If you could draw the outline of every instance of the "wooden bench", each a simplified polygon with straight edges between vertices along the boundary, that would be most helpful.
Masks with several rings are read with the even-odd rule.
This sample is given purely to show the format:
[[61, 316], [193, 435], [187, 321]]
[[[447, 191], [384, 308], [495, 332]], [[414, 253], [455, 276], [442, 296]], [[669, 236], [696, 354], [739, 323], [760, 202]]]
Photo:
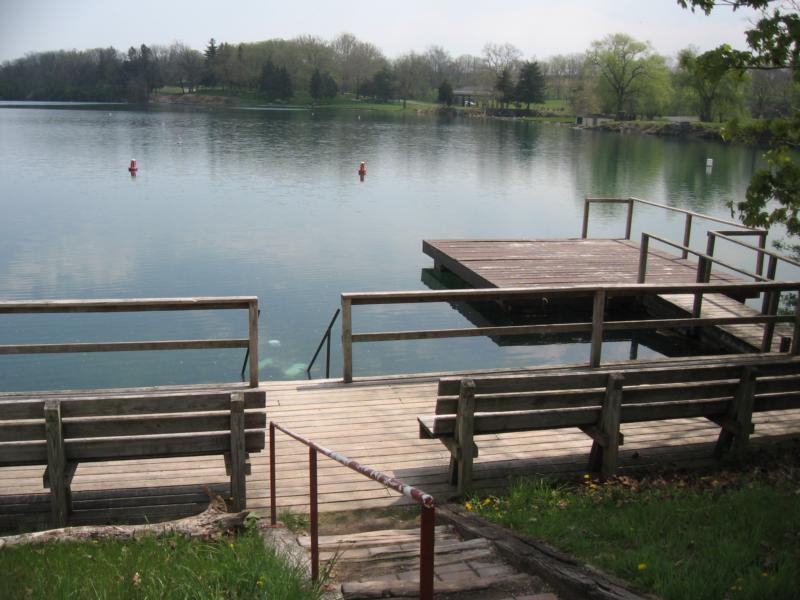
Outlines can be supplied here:
[[265, 392], [251, 389], [221, 391], [217, 388], [200, 390], [144, 391], [105, 391], [100, 393], [62, 394], [45, 393], [38, 395], [15, 394], [0, 399], [0, 466], [46, 465], [43, 486], [50, 489], [53, 522], [56, 527], [64, 526], [71, 511], [71, 483], [78, 464], [83, 462], [211, 455], [223, 454], [231, 483], [230, 508], [237, 512], [246, 507], [246, 476], [249, 472], [249, 454], [265, 448]]
[[479, 454], [473, 436], [509, 432], [578, 427], [593, 439], [589, 467], [607, 477], [615, 471], [619, 447], [623, 442], [619, 424], [704, 416], [722, 427], [714, 453], [717, 457], [731, 450], [736, 457], [742, 457], [753, 429], [752, 412], [800, 408], [800, 358], [789, 358], [785, 354], [766, 360], [763, 356], [752, 361], [734, 359], [730, 362], [697, 360], [680, 365], [656, 366], [652, 363], [643, 367], [471, 378], [450, 377], [439, 380], [435, 415], [419, 417], [420, 437], [440, 439], [451, 452], [450, 481], [463, 494], [471, 487], [473, 459]]

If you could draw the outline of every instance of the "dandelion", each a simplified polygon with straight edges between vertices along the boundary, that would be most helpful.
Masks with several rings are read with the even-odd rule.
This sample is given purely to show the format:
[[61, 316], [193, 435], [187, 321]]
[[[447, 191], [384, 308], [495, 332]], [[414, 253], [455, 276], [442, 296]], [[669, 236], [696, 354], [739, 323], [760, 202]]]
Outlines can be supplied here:
[[466, 502], [465, 506], [467, 510], [471, 511], [473, 510], [473, 506], [472, 502], [468, 502], [470, 501]]
[[492, 505], [492, 499], [488, 497], [483, 501], [483, 505], [485, 506], [489, 506], [491, 503]]
[[639, 571], [643, 571], [647, 569], [648, 565], [645, 563], [639, 563], [637, 567], [637, 568]]

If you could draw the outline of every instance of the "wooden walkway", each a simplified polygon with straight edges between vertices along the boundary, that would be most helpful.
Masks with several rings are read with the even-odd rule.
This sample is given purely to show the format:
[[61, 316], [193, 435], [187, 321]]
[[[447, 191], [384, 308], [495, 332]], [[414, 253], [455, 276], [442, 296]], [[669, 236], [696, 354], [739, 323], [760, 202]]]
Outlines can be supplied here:
[[[625, 284], [637, 282], [640, 246], [635, 242], [625, 239], [580, 239], [543, 240], [423, 240], [423, 252], [433, 258], [435, 268], [450, 271], [474, 287], [528, 287], [539, 286]], [[695, 283], [697, 271], [697, 262], [663, 252], [650, 250], [648, 254], [646, 282], [664, 284]], [[752, 316], [758, 314], [755, 310], [722, 294], [706, 294], [702, 305], [701, 317]], [[731, 347], [738, 346], [741, 352], [759, 351], [763, 332], [763, 325], [737, 325], [718, 327], [730, 337]], [[671, 312], [685, 316], [691, 315], [693, 296], [673, 294], [660, 297], [670, 305]], [[717, 272], [712, 273], [711, 283], [738, 284], [744, 281], [740, 276]], [[791, 328], [779, 326], [773, 339], [773, 350], [778, 351], [781, 335], [791, 335]]]
[[[269, 418], [347, 456], [388, 473], [445, 500], [456, 492], [447, 482], [449, 454], [439, 441], [418, 439], [417, 416], [434, 412], [437, 379], [399, 377], [363, 380], [347, 385], [337, 382], [294, 381], [265, 383]], [[228, 486], [222, 457], [81, 463], [73, 480], [74, 506], [73, 524], [115, 520], [132, 521], [180, 516], [199, 511], [206, 503], [203, 486], [224, 490]], [[476, 460], [475, 485], [480, 492], [504, 486], [510, 476], [535, 473], [581, 473], [585, 468], [591, 441], [583, 432], [565, 430], [496, 435], [479, 438], [480, 458]], [[678, 462], [693, 464], [708, 462], [719, 427], [700, 418], [669, 421], [623, 425], [625, 440], [620, 463], [623, 468]], [[319, 460], [320, 503], [323, 511], [386, 507], [408, 503], [407, 499], [322, 456]], [[0, 468], [0, 529], [12, 528], [33, 511], [45, 517], [49, 514], [49, 498], [42, 486], [43, 467]], [[277, 433], [277, 483], [279, 509], [306, 510], [308, 500], [307, 449], [283, 434]], [[800, 432], [800, 410], [757, 414], [754, 444], [763, 436], [797, 436]], [[248, 507], [263, 515], [268, 511], [268, 455], [264, 452], [252, 457], [252, 476], [248, 478]]]

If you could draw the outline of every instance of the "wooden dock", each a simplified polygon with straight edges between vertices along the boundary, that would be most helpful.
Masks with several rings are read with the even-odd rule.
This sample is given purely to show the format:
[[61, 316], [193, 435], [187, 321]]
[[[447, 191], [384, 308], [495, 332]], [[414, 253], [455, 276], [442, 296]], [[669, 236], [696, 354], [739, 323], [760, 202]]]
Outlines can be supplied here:
[[[504, 240], [423, 240], [423, 252], [434, 259], [434, 269], [452, 272], [474, 288], [494, 288], [572, 285], [637, 284], [640, 256], [640, 245], [628, 239], [577, 239]], [[672, 285], [697, 282], [697, 261], [650, 249], [648, 254], [646, 283]], [[724, 334], [723, 339], [730, 349], [745, 352], [760, 350], [763, 331], [763, 325], [718, 326]], [[706, 294], [700, 317], [742, 317], [757, 315], [757, 311], [736, 300], [720, 294]], [[676, 315], [691, 315], [693, 296], [673, 294], [661, 296], [666, 311]], [[717, 271], [712, 274], [709, 283], [740, 284], [745, 281], [739, 276]], [[773, 339], [773, 350], [778, 351], [781, 335], [792, 335], [789, 327], [779, 326]]]
[[[436, 396], [436, 377], [394, 377], [362, 380], [349, 384], [333, 381], [290, 381], [261, 384], [267, 393], [268, 418], [356, 460], [383, 471], [445, 500], [456, 492], [447, 482], [449, 453], [439, 441], [419, 439], [416, 416], [433, 413]], [[114, 520], [139, 521], [181, 516], [202, 510], [207, 501], [203, 488], [227, 490], [228, 482], [222, 457], [198, 457], [80, 464], [73, 482], [74, 524]], [[478, 440], [481, 453], [475, 464], [475, 484], [478, 492], [501, 488], [516, 474], [584, 473], [592, 440], [580, 431], [560, 430], [485, 436]], [[623, 425], [625, 440], [620, 462], [622, 469], [679, 463], [686, 465], [707, 464], [720, 428], [703, 418], [668, 421]], [[320, 510], [331, 511], [386, 507], [407, 504], [407, 499], [322, 456], [319, 460]], [[13, 528], [36, 512], [44, 519], [49, 515], [49, 496], [42, 486], [43, 467], [0, 467], [0, 529]], [[279, 433], [277, 440], [277, 489], [280, 509], [308, 510], [308, 453], [304, 446]], [[252, 474], [248, 479], [248, 508], [264, 516], [269, 510], [269, 470], [267, 452], [252, 456]], [[757, 414], [754, 445], [765, 436], [792, 437], [800, 434], [800, 410]]]

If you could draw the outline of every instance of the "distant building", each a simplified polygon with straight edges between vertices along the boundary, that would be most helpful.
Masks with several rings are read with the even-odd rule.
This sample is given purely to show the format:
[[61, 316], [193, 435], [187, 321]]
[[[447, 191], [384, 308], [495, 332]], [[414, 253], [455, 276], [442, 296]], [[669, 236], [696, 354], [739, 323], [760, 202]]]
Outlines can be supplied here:
[[605, 122], [613, 121], [614, 118], [599, 114], [591, 114], [589, 115], [577, 115], [576, 118], [575, 125], [578, 127], [593, 127]]
[[453, 91], [454, 104], [467, 107], [471, 106], [488, 105], [494, 96], [494, 89], [477, 86], [465, 86]]

